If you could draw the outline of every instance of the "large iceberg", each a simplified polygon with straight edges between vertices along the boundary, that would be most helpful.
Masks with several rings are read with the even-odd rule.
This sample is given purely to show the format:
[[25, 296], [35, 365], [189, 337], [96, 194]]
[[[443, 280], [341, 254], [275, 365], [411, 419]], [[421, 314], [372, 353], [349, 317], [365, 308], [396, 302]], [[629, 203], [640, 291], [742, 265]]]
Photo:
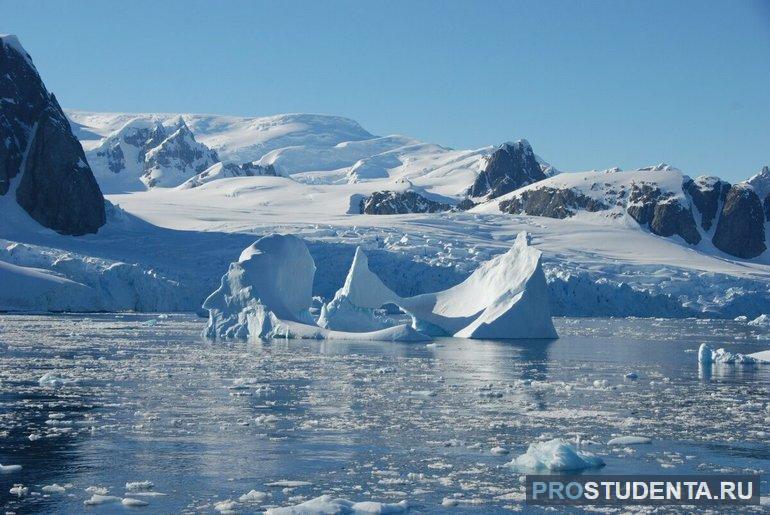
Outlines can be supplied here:
[[316, 268], [312, 257], [302, 239], [295, 236], [274, 234], [260, 239], [245, 249], [241, 254], [237, 262], [232, 263], [221, 281], [220, 287], [204, 301], [203, 307], [209, 311], [209, 320], [204, 336], [214, 340], [235, 340], [285, 338], [333, 339], [359, 339], [389, 341], [423, 341], [430, 338], [405, 325], [355, 333], [330, 330], [317, 326], [309, 311], [312, 300], [312, 286]]
[[387, 304], [395, 304], [412, 317], [414, 329], [435, 336], [451, 336], [467, 338], [509, 339], [518, 338], [558, 338], [550, 313], [546, 280], [541, 265], [541, 252], [530, 246], [525, 232], [520, 232], [509, 251], [484, 263], [462, 283], [443, 291], [403, 298], [392, 291], [369, 269], [367, 257], [362, 249], [358, 248], [344, 285], [335, 295], [334, 299], [323, 307], [318, 324], [329, 329], [347, 331], [375, 330], [387, 326], [387, 321], [376, 315], [375, 310]]
[[715, 350], [704, 343], [700, 345], [698, 352], [698, 361], [700, 365], [727, 364], [749, 365], [770, 363], [770, 350], [762, 351], [749, 354], [734, 353], [721, 348]]

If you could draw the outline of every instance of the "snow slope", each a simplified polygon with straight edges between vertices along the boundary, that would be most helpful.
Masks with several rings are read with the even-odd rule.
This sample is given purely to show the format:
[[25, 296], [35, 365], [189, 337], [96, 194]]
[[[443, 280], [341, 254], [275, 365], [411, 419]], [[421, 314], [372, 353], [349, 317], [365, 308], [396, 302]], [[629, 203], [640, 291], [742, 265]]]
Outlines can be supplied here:
[[[185, 115], [181, 117], [199, 141], [217, 152], [223, 162], [243, 163], [270, 159], [293, 170], [290, 177], [270, 176], [220, 178], [189, 189], [162, 188], [106, 196], [120, 208], [110, 210], [107, 224], [97, 236], [66, 238], [9, 219], [0, 224], [0, 262], [80, 283], [95, 292], [94, 309], [197, 309], [242, 250], [263, 235], [278, 232], [302, 236], [318, 268], [312, 292], [329, 300], [343, 282], [357, 245], [366, 249], [371, 269], [401, 297], [439, 291], [458, 284], [484, 262], [510, 248], [517, 233], [525, 229], [532, 237], [532, 244], [541, 251], [553, 315], [674, 316], [759, 316], [770, 302], [770, 264], [766, 255], [752, 260], [741, 260], [708, 247], [708, 238], [695, 248], [677, 239], [655, 236], [626, 216], [581, 211], [571, 218], [559, 219], [501, 213], [494, 202], [469, 211], [379, 216], [351, 214], [351, 204], [374, 191], [411, 189], [440, 198], [461, 199], [492, 147], [476, 150], [452, 150], [399, 136], [375, 137], [351, 120], [330, 116], [297, 114], [258, 118], [244, 118], [208, 115]], [[172, 124], [178, 115], [105, 114], [67, 111], [85, 148], [92, 148], [133, 119]], [[600, 185], [625, 176], [611, 172], [561, 173], [547, 180], [584, 187], [591, 175]], [[643, 175], [665, 185], [671, 171], [650, 169], [626, 173]], [[40, 309], [56, 309], [57, 303], [44, 299], [34, 304]]]

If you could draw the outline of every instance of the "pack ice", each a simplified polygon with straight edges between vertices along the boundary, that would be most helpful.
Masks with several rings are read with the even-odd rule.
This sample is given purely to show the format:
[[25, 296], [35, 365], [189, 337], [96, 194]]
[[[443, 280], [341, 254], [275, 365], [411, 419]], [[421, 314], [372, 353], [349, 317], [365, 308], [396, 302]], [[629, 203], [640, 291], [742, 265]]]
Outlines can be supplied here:
[[216, 340], [246, 340], [251, 338], [266, 340], [278, 337], [316, 339], [363, 339], [383, 341], [417, 341], [431, 339], [406, 325], [385, 328], [381, 330], [358, 333], [352, 333], [330, 330], [317, 326], [309, 310], [312, 300], [312, 286], [316, 268], [312, 257], [302, 239], [292, 235], [273, 234], [260, 239], [242, 251], [237, 262], [232, 263], [221, 281], [220, 287], [204, 301], [203, 307], [209, 311], [209, 320], [205, 333], [206, 337]]
[[390, 303], [397, 305], [413, 319], [413, 327], [422, 332], [436, 336], [501, 339], [524, 338], [558, 338], [550, 313], [546, 280], [541, 265], [541, 252], [530, 245], [526, 232], [521, 231], [512, 246], [507, 252], [484, 263], [463, 282], [447, 290], [404, 298], [392, 291], [369, 269], [367, 257], [362, 248], [358, 248], [344, 285], [336, 294], [333, 300], [324, 306], [318, 324], [329, 329], [345, 331], [376, 330], [388, 323], [377, 317], [374, 310]]

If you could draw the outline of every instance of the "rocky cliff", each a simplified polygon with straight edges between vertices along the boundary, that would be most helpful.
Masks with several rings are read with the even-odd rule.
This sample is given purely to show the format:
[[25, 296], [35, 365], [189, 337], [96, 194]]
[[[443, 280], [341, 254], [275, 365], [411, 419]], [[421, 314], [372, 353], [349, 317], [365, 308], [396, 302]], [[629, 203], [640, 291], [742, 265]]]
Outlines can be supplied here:
[[0, 36], [0, 195], [10, 194], [15, 187], [16, 201], [30, 216], [42, 225], [63, 234], [78, 235], [96, 232], [105, 222], [104, 198], [85, 157], [82, 147], [71, 131], [70, 125], [55, 97], [47, 91], [32, 61], [15, 36]]

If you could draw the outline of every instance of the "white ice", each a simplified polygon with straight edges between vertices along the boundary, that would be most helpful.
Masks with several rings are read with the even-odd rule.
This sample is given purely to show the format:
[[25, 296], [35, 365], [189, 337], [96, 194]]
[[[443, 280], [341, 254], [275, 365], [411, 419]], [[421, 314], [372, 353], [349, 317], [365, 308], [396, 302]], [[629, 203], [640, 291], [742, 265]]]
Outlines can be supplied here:
[[222, 278], [220, 287], [205, 300], [203, 307], [209, 311], [209, 321], [204, 335], [213, 340], [234, 340], [286, 338], [392, 341], [422, 341], [430, 338], [405, 325], [358, 333], [331, 330], [317, 326], [309, 311], [312, 301], [312, 287], [316, 268], [312, 257], [302, 239], [292, 235], [273, 234], [262, 238], [244, 250], [237, 262], [231, 264], [228, 271]]
[[379, 327], [382, 323], [371, 311], [389, 303], [397, 305], [413, 318], [413, 327], [422, 332], [435, 335], [450, 335], [467, 338], [558, 338], [550, 314], [546, 280], [540, 262], [542, 252], [529, 245], [526, 232], [521, 231], [509, 251], [484, 263], [462, 283], [443, 291], [404, 298], [392, 291], [369, 269], [367, 257], [362, 249], [358, 248], [344, 285], [336, 294], [333, 300], [324, 306], [319, 324], [332, 329], [348, 330]]
[[403, 513], [407, 511], [409, 507], [408, 502], [404, 500], [397, 503], [386, 503], [370, 501], [356, 502], [327, 495], [323, 495], [296, 505], [278, 508], [274, 508], [268, 509], [265, 513], [268, 515], [315, 515], [319, 514], [330, 515], [361, 514], [388, 514]]
[[701, 365], [724, 364], [755, 364], [770, 363], [770, 350], [747, 354], [736, 353], [728, 351], [723, 348], [715, 350], [704, 343], [700, 345], [698, 352], [698, 361]]
[[562, 439], [556, 439], [530, 444], [526, 453], [517, 457], [507, 464], [518, 472], [528, 472], [549, 471], [553, 472], [570, 471], [578, 471], [593, 468], [599, 468], [605, 465], [604, 461], [590, 452], [579, 450], [573, 445]]

